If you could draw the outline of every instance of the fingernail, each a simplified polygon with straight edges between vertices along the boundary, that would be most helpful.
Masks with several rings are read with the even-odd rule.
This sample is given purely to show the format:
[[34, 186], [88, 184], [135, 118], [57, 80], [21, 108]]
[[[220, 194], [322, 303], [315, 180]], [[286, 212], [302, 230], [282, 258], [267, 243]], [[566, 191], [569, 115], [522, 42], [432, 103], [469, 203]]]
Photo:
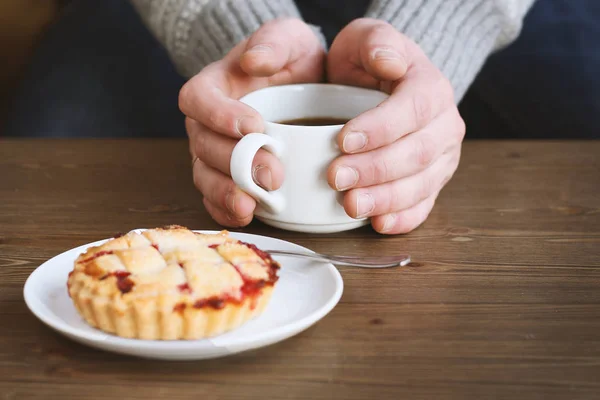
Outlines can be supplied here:
[[374, 201], [372, 195], [368, 193], [362, 193], [357, 196], [356, 204], [357, 212], [357, 218], [362, 218], [366, 216], [372, 212], [374, 208]]
[[229, 192], [226, 196], [225, 202], [226, 204], [227, 209], [231, 212], [229, 213], [235, 214], [235, 199], [236, 195], [235, 192]]
[[252, 173], [254, 181], [267, 190], [272, 190], [272, 176], [271, 172], [269, 168], [263, 165], [259, 165], [254, 168]]
[[360, 150], [366, 146], [367, 142], [367, 137], [361, 132], [350, 132], [345, 135], [342, 145], [344, 151], [348, 153], [356, 152], [356, 151]]
[[383, 48], [379, 48], [374, 50], [371, 54], [372, 59], [375, 60], [395, 60], [400, 59], [400, 57], [399, 53], [394, 50], [390, 49]]
[[246, 53], [264, 53], [273, 51], [272, 47], [268, 45], [260, 44], [261, 45], [256, 45], [247, 50], [246, 49]]
[[387, 232], [391, 230], [394, 226], [396, 221], [396, 215], [394, 214], [390, 214], [386, 216], [385, 219], [384, 225], [382, 229], [382, 232]]
[[236, 124], [236, 128], [237, 132], [240, 136], [244, 136], [246, 134], [252, 133], [260, 131], [261, 127], [255, 117], [249, 116], [242, 116], [237, 120]]
[[357, 172], [352, 168], [344, 166], [339, 166], [336, 172], [335, 179], [335, 185], [338, 190], [344, 190], [349, 188], [353, 186], [357, 183], [359, 177]]

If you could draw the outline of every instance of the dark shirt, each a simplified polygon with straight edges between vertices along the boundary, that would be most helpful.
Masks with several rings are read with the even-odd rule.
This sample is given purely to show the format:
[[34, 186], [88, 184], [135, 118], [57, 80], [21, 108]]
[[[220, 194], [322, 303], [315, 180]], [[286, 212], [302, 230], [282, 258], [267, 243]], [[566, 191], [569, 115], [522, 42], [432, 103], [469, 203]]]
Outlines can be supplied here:
[[295, 0], [302, 16], [306, 22], [321, 27], [329, 45], [341, 29], [350, 22], [355, 19], [363, 17], [371, 1], [369, 0]]

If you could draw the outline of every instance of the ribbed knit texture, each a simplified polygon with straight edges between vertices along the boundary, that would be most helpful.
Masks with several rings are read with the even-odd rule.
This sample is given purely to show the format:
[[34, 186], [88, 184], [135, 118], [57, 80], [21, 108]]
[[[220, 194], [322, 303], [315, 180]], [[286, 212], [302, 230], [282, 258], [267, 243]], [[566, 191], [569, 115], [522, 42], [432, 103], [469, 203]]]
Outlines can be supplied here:
[[387, 21], [397, 29], [415, 41], [450, 81], [454, 89], [456, 102], [460, 101], [490, 53], [514, 40], [520, 31], [523, 17], [525, 13], [533, 3], [534, 0], [379, 0], [374, 0], [365, 16]]
[[[166, 48], [179, 73], [186, 77], [190, 77], [196, 74], [205, 66], [222, 58], [237, 44], [248, 37], [266, 22], [281, 17], [290, 17], [301, 18], [300, 14], [293, 0], [131, 0], [142, 19], [162, 45]], [[310, 26], [325, 48], [326, 42], [318, 27]]]
[[[524, 16], [535, 0], [373, 0], [365, 16], [385, 20], [419, 44], [432, 61], [450, 80], [454, 89], [456, 102], [460, 101], [490, 53], [512, 42], [519, 34]], [[280, 17], [301, 17], [293, 0], [130, 0], [150, 30], [165, 47], [178, 70], [183, 76], [190, 77], [197, 73], [206, 65], [220, 59], [238, 43], [248, 37], [267, 21]], [[312, 27], [324, 46], [326, 42], [318, 27]]]

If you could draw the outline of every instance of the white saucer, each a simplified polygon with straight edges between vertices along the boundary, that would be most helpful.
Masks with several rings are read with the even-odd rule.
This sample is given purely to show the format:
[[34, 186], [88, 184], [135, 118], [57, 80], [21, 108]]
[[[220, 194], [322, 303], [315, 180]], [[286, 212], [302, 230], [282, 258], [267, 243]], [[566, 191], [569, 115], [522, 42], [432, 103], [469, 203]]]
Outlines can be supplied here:
[[[314, 324], [329, 313], [336, 306], [343, 292], [343, 281], [338, 271], [332, 264], [318, 263], [297, 258], [273, 257], [283, 265], [279, 272], [280, 278], [276, 285], [270, 302], [263, 314], [235, 330], [210, 339], [187, 341], [152, 341], [120, 338], [93, 328], [80, 318], [68, 295], [66, 285], [67, 275], [72, 269], [75, 258], [89, 246], [102, 244], [106, 239], [69, 250], [45, 262], [30, 275], [24, 286], [24, 299], [32, 313], [47, 325], [75, 341], [104, 350], [141, 357], [170, 360], [194, 360], [221, 357], [269, 345], [281, 341], [299, 333]], [[231, 236], [263, 249], [311, 251], [303, 247], [275, 238], [232, 232]], [[215, 231], [197, 231], [208, 233]]]
[[323, 234], [336, 233], [356, 229], [364, 226], [370, 223], [370, 219], [362, 219], [349, 222], [330, 224], [303, 224], [282, 222], [256, 215], [256, 218], [267, 225], [269, 225], [279, 229], [290, 231], [294, 231], [306, 233]]

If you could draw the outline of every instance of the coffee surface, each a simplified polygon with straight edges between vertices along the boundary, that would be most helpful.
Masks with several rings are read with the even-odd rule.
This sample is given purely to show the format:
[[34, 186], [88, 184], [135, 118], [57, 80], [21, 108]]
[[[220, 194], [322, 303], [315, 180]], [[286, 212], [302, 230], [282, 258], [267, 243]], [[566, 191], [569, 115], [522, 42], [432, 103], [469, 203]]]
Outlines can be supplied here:
[[313, 117], [309, 118], [302, 118], [286, 120], [278, 121], [276, 123], [288, 125], [311, 126], [341, 125], [345, 124], [350, 120], [345, 118], [325, 117]]

